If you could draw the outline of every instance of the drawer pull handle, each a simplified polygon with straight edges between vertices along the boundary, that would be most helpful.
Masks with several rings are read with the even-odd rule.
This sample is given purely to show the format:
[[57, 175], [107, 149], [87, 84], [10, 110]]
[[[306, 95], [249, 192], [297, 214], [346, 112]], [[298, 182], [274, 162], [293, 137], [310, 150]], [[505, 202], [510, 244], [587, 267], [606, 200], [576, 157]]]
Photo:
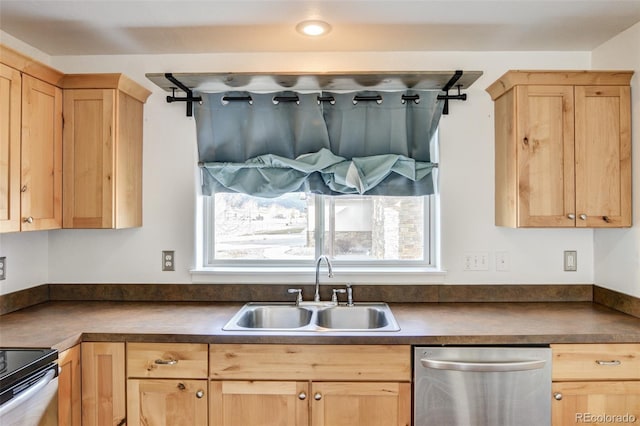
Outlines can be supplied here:
[[598, 365], [605, 366], [618, 366], [622, 364], [620, 360], [609, 360], [611, 361], [603, 360], [597, 360], [595, 361]]
[[174, 365], [178, 363], [178, 361], [173, 359], [165, 360], [161, 359], [157, 359], [156, 361], [155, 359], [155, 364], [162, 365]]

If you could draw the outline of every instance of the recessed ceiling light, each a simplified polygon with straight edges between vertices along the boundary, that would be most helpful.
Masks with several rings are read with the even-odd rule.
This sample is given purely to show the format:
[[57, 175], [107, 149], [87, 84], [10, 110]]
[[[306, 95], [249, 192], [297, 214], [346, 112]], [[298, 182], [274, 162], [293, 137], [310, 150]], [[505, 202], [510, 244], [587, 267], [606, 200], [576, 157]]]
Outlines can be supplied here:
[[306, 20], [308, 21], [303, 21], [296, 25], [296, 29], [299, 33], [310, 36], [320, 36], [326, 34], [331, 30], [331, 26], [327, 23], [323, 21], [317, 20]]

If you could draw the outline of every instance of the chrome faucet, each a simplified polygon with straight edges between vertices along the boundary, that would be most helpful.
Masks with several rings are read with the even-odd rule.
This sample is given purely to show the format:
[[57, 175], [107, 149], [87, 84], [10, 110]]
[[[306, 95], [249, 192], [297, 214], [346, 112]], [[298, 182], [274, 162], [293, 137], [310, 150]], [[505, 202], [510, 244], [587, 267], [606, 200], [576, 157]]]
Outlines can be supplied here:
[[324, 255], [320, 255], [316, 261], [315, 278], [315, 289], [314, 302], [320, 302], [319, 287], [320, 286], [319, 281], [319, 271], [322, 260], [325, 260], [328, 270], [328, 277], [331, 278], [333, 277], [332, 266], [328, 257]]

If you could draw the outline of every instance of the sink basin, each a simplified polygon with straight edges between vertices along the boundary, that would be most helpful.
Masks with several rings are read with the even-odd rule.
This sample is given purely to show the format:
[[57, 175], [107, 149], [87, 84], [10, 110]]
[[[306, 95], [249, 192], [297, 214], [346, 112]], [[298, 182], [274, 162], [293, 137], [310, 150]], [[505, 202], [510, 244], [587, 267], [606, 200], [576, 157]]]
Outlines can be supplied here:
[[383, 328], [389, 326], [389, 311], [378, 307], [360, 306], [338, 306], [319, 310], [317, 317], [317, 325], [324, 328], [335, 329], [367, 330]]
[[252, 329], [295, 329], [308, 325], [314, 312], [310, 310], [294, 306], [282, 305], [253, 305], [242, 311], [242, 313], [235, 322], [238, 327]]
[[400, 329], [387, 303], [364, 303], [351, 306], [324, 303], [304, 302], [299, 306], [283, 303], [247, 303], [237, 312], [222, 329], [226, 331], [265, 331], [280, 332], [293, 331], [316, 332], [347, 331], [353, 332], [378, 331], [396, 331]]

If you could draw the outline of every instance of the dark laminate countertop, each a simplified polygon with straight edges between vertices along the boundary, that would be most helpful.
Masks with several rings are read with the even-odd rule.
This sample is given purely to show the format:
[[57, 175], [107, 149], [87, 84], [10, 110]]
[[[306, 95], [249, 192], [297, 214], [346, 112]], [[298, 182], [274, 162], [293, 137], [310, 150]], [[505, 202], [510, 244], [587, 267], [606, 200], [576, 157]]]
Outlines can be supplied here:
[[401, 328], [399, 332], [370, 332], [366, 333], [322, 332], [275, 333], [271, 332], [228, 332], [220, 329], [243, 304], [236, 303], [192, 302], [47, 302], [14, 312], [0, 317], [0, 347], [53, 347], [59, 350], [64, 350], [81, 341], [191, 342], [198, 343], [266, 343], [301, 344], [526, 344], [640, 342], [640, 319], [591, 302], [501, 303], [406, 303], [390, 305]]

